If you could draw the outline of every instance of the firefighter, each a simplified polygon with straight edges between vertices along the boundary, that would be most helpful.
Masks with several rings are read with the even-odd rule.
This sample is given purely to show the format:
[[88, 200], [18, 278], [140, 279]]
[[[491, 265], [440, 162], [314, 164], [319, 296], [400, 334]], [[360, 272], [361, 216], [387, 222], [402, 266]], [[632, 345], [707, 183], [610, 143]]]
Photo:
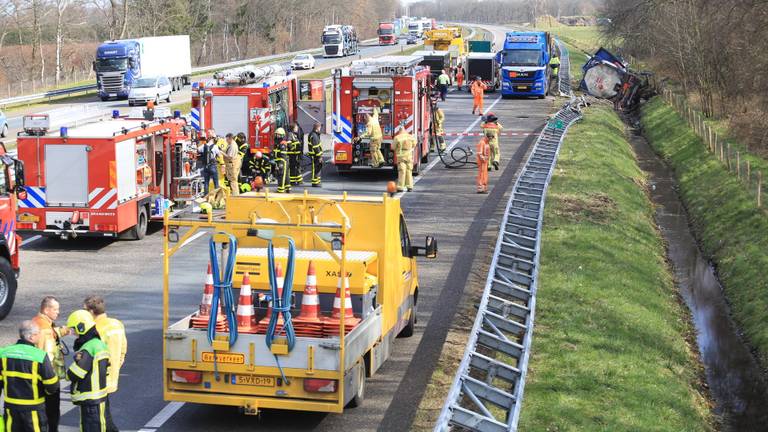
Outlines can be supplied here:
[[488, 165], [488, 170], [491, 171], [491, 164], [495, 170], [499, 171], [500, 157], [499, 135], [503, 127], [499, 122], [497, 117], [492, 113], [488, 113], [484, 122], [480, 127], [485, 135], [489, 132], [493, 135], [489, 142], [491, 153], [490, 165]]
[[118, 432], [119, 430], [115, 425], [111, 416], [110, 399], [109, 395], [117, 391], [119, 378], [120, 370], [124, 362], [127, 350], [127, 340], [124, 326], [122, 322], [116, 319], [107, 316], [105, 302], [102, 296], [90, 295], [84, 301], [83, 307], [93, 315], [97, 331], [100, 337], [107, 347], [109, 352], [109, 367], [107, 371], [107, 396], [105, 402], [105, 410], [106, 432]]
[[370, 138], [369, 148], [371, 156], [371, 166], [374, 168], [379, 168], [384, 165], [384, 158], [381, 152], [381, 144], [383, 136], [379, 121], [379, 113], [378, 108], [374, 108], [372, 115], [366, 115], [366, 132], [357, 139]]
[[483, 102], [484, 92], [487, 88], [479, 76], [476, 76], [470, 88], [470, 90], [473, 96], [473, 107], [472, 114], [474, 115], [476, 111], [481, 117], [483, 114]]
[[110, 354], [107, 346], [100, 337], [92, 314], [86, 310], [77, 310], [68, 317], [67, 326], [73, 329], [78, 336], [74, 343], [75, 352], [73, 362], [67, 371], [68, 377], [72, 384], [71, 390], [73, 403], [80, 407], [80, 431], [85, 432], [103, 432], [107, 429], [106, 418], [111, 415], [107, 413], [108, 408], [106, 404], [107, 394], [107, 376]]
[[198, 154], [202, 163], [203, 168], [202, 171], [204, 182], [204, 191], [205, 195], [209, 195], [209, 184], [212, 179], [213, 182], [214, 190], [219, 188], [219, 176], [217, 159], [220, 152], [219, 148], [216, 144], [215, 137], [209, 134], [209, 139], [198, 148]]
[[269, 184], [268, 183], [271, 170], [271, 164], [269, 158], [260, 151], [256, 151], [253, 156], [250, 162], [250, 171], [254, 181], [258, 177], [260, 177], [263, 185]]
[[493, 132], [489, 130], [486, 130], [483, 137], [478, 142], [476, 152], [478, 171], [476, 182], [478, 194], [484, 194], [488, 192], [487, 188], [488, 182], [489, 161], [491, 156], [491, 151], [490, 142], [493, 137]]
[[413, 190], [413, 180], [412, 176], [413, 162], [413, 150], [416, 145], [416, 140], [412, 135], [408, 133], [402, 125], [399, 125], [397, 129], [393, 144], [394, 149], [397, 159], [397, 168], [398, 172], [397, 191], [401, 192], [406, 188], [409, 192]]
[[437, 79], [437, 84], [440, 94], [441, 100], [445, 102], [450, 82], [450, 78], [444, 69]]
[[227, 181], [231, 191], [231, 194], [236, 196], [239, 195], [239, 191], [238, 178], [242, 161], [239, 154], [239, 149], [237, 144], [234, 140], [233, 134], [229, 133], [225, 137], [226, 146], [224, 150], [223, 156], [225, 164], [225, 173]]
[[445, 117], [444, 111], [438, 107], [435, 112], [434, 123], [434, 131], [437, 140], [438, 150], [440, 153], [444, 152], [446, 148], [445, 141], [444, 123]]
[[549, 63], [551, 70], [551, 75], [554, 80], [558, 77], [560, 64], [560, 60], [557, 54], [553, 54], [553, 55]]
[[275, 175], [278, 183], [277, 192], [282, 193], [287, 193], [291, 191], [291, 186], [288, 180], [288, 170], [286, 156], [287, 147], [286, 134], [284, 128], [278, 128], [275, 132], [275, 139], [273, 149], [275, 165]]
[[458, 65], [457, 68], [456, 74], [456, 78], [457, 90], [461, 91], [464, 79], [464, 73], [462, 65]]
[[287, 151], [289, 164], [290, 180], [291, 185], [300, 185], [303, 181], [303, 177], [301, 167], [301, 161], [303, 146], [300, 138], [298, 125], [294, 122], [291, 126], [286, 138], [287, 144]]
[[248, 174], [248, 169], [249, 163], [252, 157], [246, 137], [244, 133], [242, 131], [236, 135], [234, 139], [236, 144], [238, 148], [238, 152], [241, 159], [241, 169], [239, 175], [245, 179], [239, 183], [249, 183]]
[[[39, 312], [32, 320], [38, 327], [40, 331], [40, 336], [36, 344], [37, 348], [41, 349], [45, 351], [59, 380], [66, 379], [66, 370], [64, 356], [66, 348], [60, 338], [69, 334], [68, 327], [56, 327], [55, 322], [59, 315], [60, 305], [56, 298], [52, 296], [47, 296], [42, 299]], [[45, 405], [48, 428], [48, 432], [57, 432], [60, 415], [60, 391], [57, 391], [46, 396]]]
[[51, 395], [59, 392], [59, 381], [51, 362], [45, 351], [36, 347], [40, 337], [40, 329], [32, 320], [25, 320], [19, 327], [19, 339], [15, 344], [0, 349], [0, 390], [4, 390], [5, 422], [5, 427], [8, 432], [43, 432], [48, 431], [46, 411], [46, 395]]
[[312, 177], [311, 182], [313, 187], [321, 187], [321, 177], [323, 162], [322, 158], [323, 156], [323, 149], [322, 149], [320, 132], [321, 128], [321, 123], [315, 121], [313, 128], [308, 137], [308, 154], [311, 158], [312, 170]]

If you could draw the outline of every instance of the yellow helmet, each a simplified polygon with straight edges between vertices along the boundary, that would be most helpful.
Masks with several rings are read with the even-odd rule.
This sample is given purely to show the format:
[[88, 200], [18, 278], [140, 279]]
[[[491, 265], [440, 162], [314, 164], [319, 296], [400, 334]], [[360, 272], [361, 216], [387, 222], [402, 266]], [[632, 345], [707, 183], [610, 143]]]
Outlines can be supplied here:
[[249, 192], [252, 190], [252, 189], [249, 183], [244, 183], [240, 184], [240, 191], [244, 193]]
[[285, 136], [286, 134], [285, 130], [282, 128], [277, 128], [275, 132], [275, 135], [280, 136]]
[[201, 212], [209, 214], [212, 213], [212, 205], [209, 203], [205, 202], [200, 204], [200, 208]]
[[75, 311], [70, 314], [67, 320], [67, 327], [73, 328], [77, 335], [82, 335], [89, 331], [93, 327], [95, 326], [95, 321], [92, 315], [89, 311], [81, 309]]

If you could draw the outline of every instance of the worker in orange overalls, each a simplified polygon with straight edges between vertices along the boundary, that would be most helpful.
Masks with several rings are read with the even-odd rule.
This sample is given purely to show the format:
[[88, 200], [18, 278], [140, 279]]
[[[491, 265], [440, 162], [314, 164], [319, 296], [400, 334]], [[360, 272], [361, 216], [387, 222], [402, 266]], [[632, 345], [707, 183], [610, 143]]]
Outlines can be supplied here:
[[456, 76], [457, 90], [461, 91], [464, 80], [464, 74], [463, 67], [460, 65], [457, 66]]
[[488, 173], [489, 169], [488, 166], [490, 158], [490, 141], [493, 136], [493, 132], [486, 130], [484, 135], [477, 144], [476, 154], [478, 167], [478, 172], [476, 181], [477, 187], [477, 193], [484, 194], [488, 192], [487, 188], [488, 180]]
[[478, 75], [473, 82], [470, 88], [470, 90], [473, 96], [473, 107], [472, 114], [474, 115], [477, 109], [478, 111], [478, 115], [483, 116], [483, 102], [484, 92], [487, 88]]

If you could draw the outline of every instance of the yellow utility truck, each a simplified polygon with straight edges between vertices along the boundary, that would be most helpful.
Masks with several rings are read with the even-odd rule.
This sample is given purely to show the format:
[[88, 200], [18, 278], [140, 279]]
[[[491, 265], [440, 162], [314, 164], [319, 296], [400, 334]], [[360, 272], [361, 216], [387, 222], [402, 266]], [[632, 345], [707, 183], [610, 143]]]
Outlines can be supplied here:
[[465, 54], [465, 45], [462, 36], [462, 31], [460, 27], [445, 27], [447, 28], [430, 30], [425, 32], [426, 39], [424, 43], [424, 50], [431, 51], [448, 51], [450, 55], [451, 66], [454, 67], [459, 63]]
[[[230, 197], [224, 212], [205, 215], [191, 213], [166, 216], [164, 249], [163, 362], [164, 400], [241, 407], [246, 414], [256, 414], [262, 408], [341, 413], [346, 406], [358, 406], [364, 398], [366, 377], [371, 377], [389, 357], [395, 337], [413, 334], [420, 288], [416, 256], [436, 257], [438, 243], [428, 235], [421, 247], [412, 244], [399, 199], [386, 194], [373, 196], [250, 193]], [[199, 296], [207, 261], [212, 262], [216, 289], [211, 310], [215, 312], [218, 299], [239, 299], [237, 322], [248, 309], [248, 291], [240, 288], [245, 274], [249, 274], [256, 331], [248, 332], [211, 312], [207, 329], [197, 326], [203, 313], [198, 310], [176, 322], [169, 323], [170, 293]], [[201, 231], [208, 231], [211, 258], [193, 260], [201, 267], [194, 277], [190, 276], [190, 245], [184, 251], [184, 258], [173, 257], [187, 241]], [[287, 271], [282, 291], [270, 291], [277, 267], [295, 269], [290, 292]], [[302, 328], [301, 316], [315, 305], [322, 319]], [[223, 300], [222, 314], [231, 319], [236, 306]], [[280, 317], [272, 333], [267, 324], [276, 314]], [[340, 288], [342, 275], [347, 275], [349, 291]], [[307, 287], [315, 282], [318, 300]], [[311, 261], [316, 277], [307, 276]]]

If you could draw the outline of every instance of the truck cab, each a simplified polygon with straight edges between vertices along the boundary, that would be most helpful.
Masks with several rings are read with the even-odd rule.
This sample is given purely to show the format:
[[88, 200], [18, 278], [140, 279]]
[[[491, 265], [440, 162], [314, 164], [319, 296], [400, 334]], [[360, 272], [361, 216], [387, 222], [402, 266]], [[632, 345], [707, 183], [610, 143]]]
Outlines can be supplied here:
[[[163, 380], [165, 400], [241, 407], [246, 414], [256, 414], [263, 408], [341, 413], [346, 406], [357, 406], [363, 401], [366, 378], [374, 375], [390, 355], [396, 337], [413, 335], [420, 286], [417, 256], [436, 257], [438, 244], [429, 236], [422, 247], [413, 244], [398, 198], [388, 196], [288, 195], [250, 192], [230, 199], [225, 214], [211, 214], [205, 221], [194, 215], [167, 218], [166, 225], [169, 229], [165, 237], [164, 368]], [[169, 325], [169, 290], [193, 292], [203, 286], [187, 278], [189, 257], [180, 259], [181, 270], [175, 270], [173, 257], [185, 240], [201, 230], [210, 230], [216, 251], [222, 242], [235, 255], [231, 281], [234, 288], [241, 288], [247, 272], [254, 309], [254, 330], [240, 329], [236, 338], [214, 312], [206, 319], [199, 310]], [[288, 305], [296, 337], [269, 332], [266, 323], [275, 311], [265, 299], [272, 293], [269, 274], [279, 264], [283, 269], [294, 266], [293, 276], [292, 297]], [[315, 310], [317, 320], [314, 324], [303, 321], [305, 295], [312, 299], [305, 302]], [[206, 257], [200, 269], [201, 281], [207, 259], [216, 259], [217, 253], [209, 254], [209, 245], [201, 245], [197, 250]], [[214, 338], [208, 339], [206, 328], [209, 322], [215, 322], [218, 329]], [[344, 315], [333, 323], [332, 311], [346, 304]], [[343, 279], [350, 290], [340, 289]], [[310, 262], [316, 276], [310, 279]], [[271, 246], [274, 262], [269, 261]]]
[[397, 42], [397, 38], [395, 34], [395, 24], [392, 22], [384, 22], [380, 23], [377, 30], [379, 45], [395, 45]]
[[140, 51], [140, 44], [134, 40], [107, 41], [97, 48], [94, 70], [96, 74], [97, 84], [100, 98], [105, 101], [111, 98], [127, 98], [134, 78], [140, 76], [141, 72]]
[[549, 84], [549, 75], [548, 71], [551, 49], [551, 39], [548, 32], [508, 32], [506, 36], [503, 50], [497, 53], [497, 62], [501, 65], [502, 85], [502, 96], [536, 96], [543, 99], [548, 92]]

